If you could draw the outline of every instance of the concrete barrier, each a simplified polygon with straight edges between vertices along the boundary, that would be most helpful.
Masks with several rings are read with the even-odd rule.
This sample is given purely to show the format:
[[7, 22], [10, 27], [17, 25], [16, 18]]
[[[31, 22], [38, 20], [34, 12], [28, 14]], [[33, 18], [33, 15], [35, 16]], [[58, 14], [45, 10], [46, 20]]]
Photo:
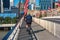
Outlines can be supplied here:
[[48, 17], [42, 17], [42, 19], [51, 18], [60, 18], [60, 16], [52, 16]]
[[19, 31], [20, 31], [20, 28], [18, 27], [21, 27], [23, 21], [23, 17], [18, 23], [17, 25], [11, 34], [8, 38], [7, 40], [17, 40]]
[[0, 24], [0, 27], [11, 27], [15, 26], [15, 24]]
[[51, 33], [55, 36], [58, 36], [56, 37], [60, 38], [60, 24], [58, 23], [53, 22], [41, 19], [35, 18], [33, 16], [33, 21], [40, 25]]

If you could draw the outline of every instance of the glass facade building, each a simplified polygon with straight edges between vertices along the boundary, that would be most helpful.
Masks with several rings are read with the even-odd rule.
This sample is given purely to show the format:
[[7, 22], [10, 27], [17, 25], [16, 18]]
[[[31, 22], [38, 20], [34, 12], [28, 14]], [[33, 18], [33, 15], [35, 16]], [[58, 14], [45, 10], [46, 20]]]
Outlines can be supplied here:
[[1, 0], [0, 1], [0, 14], [1, 12]]
[[21, 4], [22, 2], [24, 4], [26, 0], [21, 0]]
[[54, 5], [55, 1], [55, 0], [39, 0], [40, 11], [41, 10], [47, 10], [49, 8], [54, 8], [55, 3]]
[[3, 0], [0, 0], [0, 13], [3, 13]]
[[29, 10], [35, 10], [35, 3], [36, 5], [35, 1], [37, 0], [29, 0], [29, 8], [28, 6]]
[[24, 4], [26, 0], [13, 0], [13, 5], [16, 6], [17, 6], [20, 1], [22, 1], [20, 2]]
[[0, 17], [6, 18], [4, 17], [9, 17], [13, 18], [16, 17], [16, 13], [0, 13]]
[[19, 2], [19, 0], [14, 0], [13, 2], [14, 6], [17, 6]]
[[8, 8], [9, 10], [10, 4], [10, 0], [3, 0], [3, 6], [4, 8]]

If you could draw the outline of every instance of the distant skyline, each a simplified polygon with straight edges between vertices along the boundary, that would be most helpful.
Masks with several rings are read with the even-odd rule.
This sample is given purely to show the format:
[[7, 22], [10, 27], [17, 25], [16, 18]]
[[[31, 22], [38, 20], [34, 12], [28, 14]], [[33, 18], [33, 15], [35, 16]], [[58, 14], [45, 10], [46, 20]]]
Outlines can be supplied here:
[[[36, 4], [38, 7], [39, 3], [39, 0], [36, 0]], [[59, 0], [54, 0], [57, 1]]]
[[[19, 1], [20, 0], [14, 0], [15, 2], [14, 6], [15, 5], [17, 5]], [[36, 5], [39, 5], [39, 0], [36, 0]], [[10, 2], [13, 2], [13, 0], [10, 0]], [[57, 1], [59, 0], [54, 0]]]
[[[13, 0], [10, 0], [10, 2], [13, 2]], [[59, 0], [54, 0], [57, 1]]]
[[[10, 0], [10, 2], [13, 2], [13, 0]], [[57, 1], [59, 0], [54, 0]]]

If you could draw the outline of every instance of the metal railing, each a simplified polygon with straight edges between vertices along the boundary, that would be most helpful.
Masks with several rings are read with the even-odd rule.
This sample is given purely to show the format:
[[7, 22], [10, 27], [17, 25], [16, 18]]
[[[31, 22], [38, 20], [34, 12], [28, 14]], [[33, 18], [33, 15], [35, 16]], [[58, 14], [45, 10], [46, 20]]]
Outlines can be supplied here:
[[20, 29], [19, 28], [21, 25], [23, 20], [23, 16], [21, 19], [10, 31], [6, 34], [2, 40], [17, 40], [18, 34]]

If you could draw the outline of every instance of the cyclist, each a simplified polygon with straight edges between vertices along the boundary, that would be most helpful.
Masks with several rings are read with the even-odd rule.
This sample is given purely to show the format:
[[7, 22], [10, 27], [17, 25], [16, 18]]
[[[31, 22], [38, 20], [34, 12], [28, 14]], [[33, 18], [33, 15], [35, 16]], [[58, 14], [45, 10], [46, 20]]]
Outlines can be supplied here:
[[25, 18], [26, 19], [25, 22], [26, 20], [26, 25], [27, 31], [30, 31], [32, 22], [32, 16], [29, 14], [27, 14]]

